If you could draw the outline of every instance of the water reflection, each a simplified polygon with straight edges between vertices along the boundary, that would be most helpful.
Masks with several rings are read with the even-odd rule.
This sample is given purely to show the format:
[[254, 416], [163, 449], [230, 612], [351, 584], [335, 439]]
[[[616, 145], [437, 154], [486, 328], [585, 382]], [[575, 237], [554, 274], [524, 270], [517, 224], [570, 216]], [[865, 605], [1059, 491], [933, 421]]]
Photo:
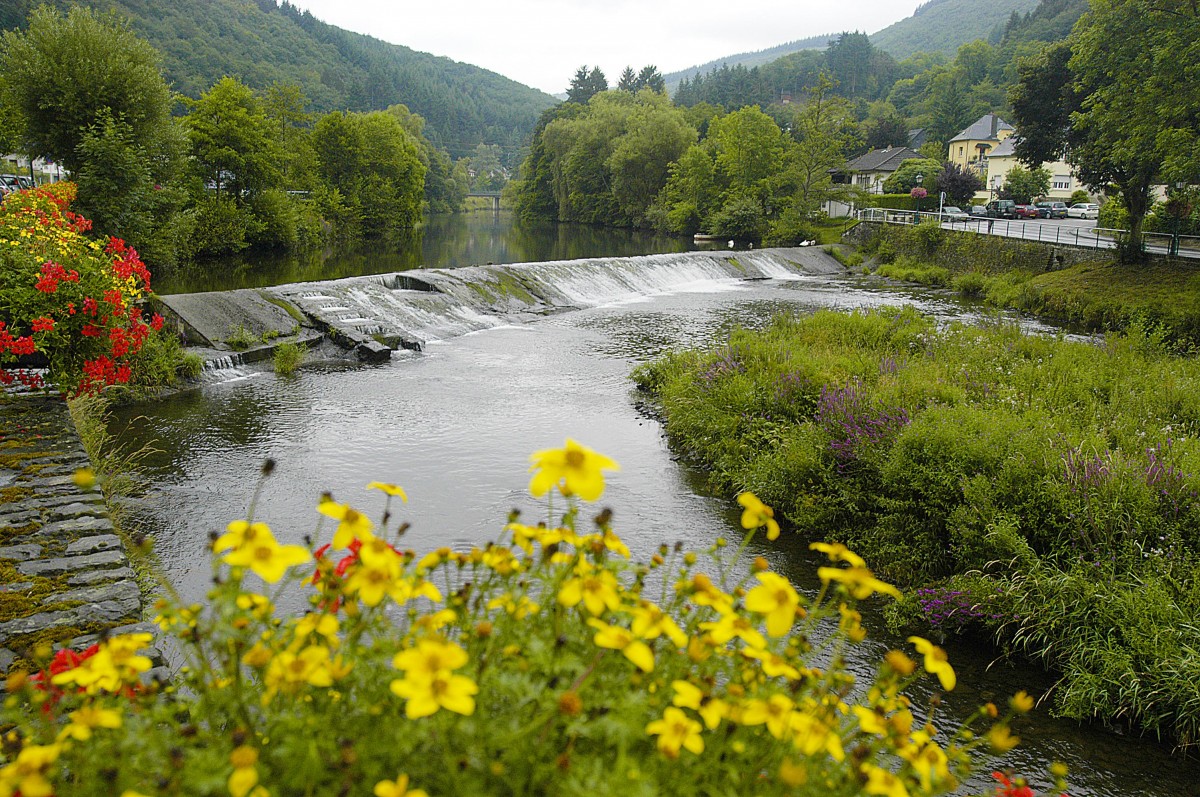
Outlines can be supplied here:
[[329, 250], [287, 254], [244, 254], [199, 263], [177, 271], [154, 271], [154, 288], [160, 295], [248, 288], [394, 272], [424, 267], [452, 268], [460, 266], [578, 259], [603, 256], [614, 257], [687, 251], [696, 247], [689, 238], [641, 231], [613, 229], [574, 224], [518, 224], [509, 212], [478, 211], [469, 213], [428, 216], [421, 227], [408, 236], [367, 244], [351, 250]]

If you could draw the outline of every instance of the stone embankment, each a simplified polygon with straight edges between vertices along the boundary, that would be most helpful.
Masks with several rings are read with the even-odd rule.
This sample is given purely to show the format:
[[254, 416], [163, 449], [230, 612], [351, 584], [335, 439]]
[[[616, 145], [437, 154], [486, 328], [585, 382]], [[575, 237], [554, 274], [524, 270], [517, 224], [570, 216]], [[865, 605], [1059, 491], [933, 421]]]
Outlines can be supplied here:
[[82, 491], [75, 483], [76, 470], [90, 465], [63, 400], [59, 397], [0, 394], [0, 672], [6, 671], [16, 662], [23, 666], [38, 646], [84, 648], [100, 635], [113, 631], [154, 631], [152, 624], [143, 623], [143, 596], [124, 545], [112, 523], [100, 491]]

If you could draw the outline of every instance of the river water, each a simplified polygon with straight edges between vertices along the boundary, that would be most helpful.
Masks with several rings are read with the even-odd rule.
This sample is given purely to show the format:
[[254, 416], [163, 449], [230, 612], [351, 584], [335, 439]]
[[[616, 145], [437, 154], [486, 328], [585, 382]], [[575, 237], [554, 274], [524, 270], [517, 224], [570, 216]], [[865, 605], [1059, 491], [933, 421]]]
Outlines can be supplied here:
[[[971, 310], [938, 295], [893, 290], [851, 278], [794, 275], [770, 280], [711, 279], [676, 284], [564, 313], [429, 342], [423, 352], [397, 352], [392, 362], [370, 366], [348, 361], [312, 362], [288, 379], [247, 367], [210, 374], [203, 388], [118, 412], [113, 427], [131, 447], [155, 440], [159, 452], [143, 462], [153, 485], [138, 514], [154, 537], [167, 576], [189, 599], [201, 599], [209, 583], [208, 535], [242, 515], [254, 495], [258, 468], [268, 456], [278, 464], [257, 501], [256, 518], [268, 522], [283, 541], [299, 542], [317, 526], [316, 502], [323, 491], [378, 516], [383, 497], [363, 489], [372, 479], [403, 485], [410, 499], [397, 514], [412, 525], [404, 543], [419, 552], [443, 545], [463, 549], [496, 538], [510, 509], [518, 508], [529, 521], [545, 511], [527, 495], [529, 453], [574, 438], [618, 460], [622, 470], [612, 476], [603, 502], [615, 511], [615, 526], [637, 556], [648, 557], [662, 543], [681, 542], [690, 549], [706, 548], [717, 536], [738, 536], [736, 505], [705, 492], [702, 476], [676, 462], [657, 423], [642, 412], [628, 376], [632, 368], [673, 348], [717, 345], [736, 326], [760, 327], [776, 312], [912, 303], [942, 318], [971, 317]], [[996, 764], [1027, 773], [1035, 782], [1054, 759], [1071, 766], [1072, 795], [1200, 795], [1200, 764], [1182, 759], [1150, 740], [1054, 719], [1041, 707], [1015, 726], [1025, 743]], [[947, 701], [947, 712], [962, 717], [986, 700], [1002, 701], [1019, 689], [1042, 695], [1054, 680], [1032, 667], [995, 662], [987, 646], [950, 643], [951, 659], [959, 673], [959, 686]], [[814, 590], [816, 561], [801, 541], [785, 538], [755, 549], [802, 588]], [[853, 667], [863, 673], [894, 641], [870, 611], [873, 644]], [[987, 775], [969, 785], [976, 793], [988, 788]]]

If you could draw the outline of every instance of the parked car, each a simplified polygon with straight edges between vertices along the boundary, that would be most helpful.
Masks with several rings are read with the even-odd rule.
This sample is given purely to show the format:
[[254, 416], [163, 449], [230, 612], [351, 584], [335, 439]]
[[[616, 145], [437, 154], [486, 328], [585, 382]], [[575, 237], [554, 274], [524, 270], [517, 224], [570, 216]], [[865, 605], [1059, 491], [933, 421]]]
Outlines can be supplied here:
[[990, 218], [997, 218], [1014, 219], [1017, 217], [1016, 208], [1016, 203], [1012, 200], [995, 200], [986, 204], [986, 216]]
[[956, 206], [944, 206], [941, 210], [941, 214], [944, 219], [952, 222], [959, 221], [965, 221], [970, 219], [970, 215]]
[[6, 193], [12, 191], [22, 190], [25, 186], [22, 185], [20, 176], [11, 174], [2, 174], [0, 177], [0, 185], [3, 185]]
[[1040, 211], [1035, 205], [1027, 204], [1018, 204], [1014, 206], [1014, 210], [1016, 217], [1021, 218], [1036, 219], [1041, 217]]
[[1042, 201], [1035, 204], [1043, 217], [1053, 219], [1060, 219], [1067, 218], [1068, 209], [1065, 203], [1061, 202]]
[[1076, 203], [1067, 209], [1067, 215], [1072, 218], [1093, 219], [1098, 219], [1099, 208], [1098, 204], [1092, 203]]
[[986, 217], [986, 206], [982, 205], [972, 205], [969, 209], [969, 215], [973, 217]]

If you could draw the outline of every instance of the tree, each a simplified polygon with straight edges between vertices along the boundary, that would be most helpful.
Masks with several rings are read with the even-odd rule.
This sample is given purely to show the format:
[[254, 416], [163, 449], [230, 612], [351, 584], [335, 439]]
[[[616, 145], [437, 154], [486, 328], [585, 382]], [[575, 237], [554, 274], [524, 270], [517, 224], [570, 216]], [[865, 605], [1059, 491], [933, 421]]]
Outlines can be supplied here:
[[1008, 172], [1005, 183], [1001, 191], [1001, 198], [1012, 199], [1020, 204], [1029, 204], [1037, 198], [1042, 197], [1049, 191], [1051, 176], [1047, 170], [1040, 166], [1030, 169], [1017, 165]]
[[964, 206], [970, 204], [975, 194], [984, 188], [983, 181], [976, 172], [964, 168], [958, 164], [947, 161], [942, 166], [941, 170], [937, 173], [936, 184], [939, 192], [945, 192], [949, 204]]
[[864, 124], [865, 144], [869, 149], [882, 149], [892, 146], [898, 147], [907, 146], [909, 141], [909, 129], [905, 119], [894, 111], [882, 117], [869, 118]]
[[665, 94], [665, 80], [655, 65], [646, 65], [640, 71], [636, 79], [636, 84], [637, 90], [647, 88], [656, 93]]
[[191, 110], [186, 122], [193, 158], [200, 176], [220, 194], [229, 196], [239, 203], [249, 200], [254, 194], [278, 185], [282, 177], [279, 166], [283, 156], [277, 136], [278, 130], [251, 89], [234, 78], [225, 77], [197, 100], [190, 102]]
[[893, 194], [908, 193], [915, 187], [920, 185], [930, 192], [940, 191], [937, 182], [937, 176], [942, 170], [942, 163], [937, 160], [921, 158], [911, 158], [902, 162], [899, 167], [883, 184], [883, 189], [885, 193]]
[[608, 90], [607, 80], [599, 67], [594, 67], [589, 71], [585, 64], [577, 70], [567, 91], [567, 101], [582, 104], [586, 104], [594, 95]]
[[58, 161], [74, 175], [86, 164], [80, 145], [96, 126], [118, 125], [131, 146], [149, 152], [162, 137], [169, 136], [171, 93], [159, 69], [159, 54], [146, 42], [137, 37], [127, 23], [114, 16], [99, 17], [85, 7], [74, 7], [64, 16], [44, 5], [33, 11], [26, 31], [6, 31], [0, 48], [0, 92], [5, 106], [14, 109], [25, 151], [32, 157], [45, 157]]
[[419, 220], [424, 191], [425, 168], [420, 159], [417, 143], [401, 124], [396, 115], [384, 110], [365, 114], [331, 113], [318, 120], [313, 132], [314, 149], [317, 153], [322, 177], [329, 187], [337, 190], [357, 217], [366, 235], [377, 236], [410, 230]]
[[627, 65], [623, 71], [618, 81], [617, 90], [624, 91], [632, 93], [636, 92], [636, 83], [637, 77], [631, 66]]
[[1152, 200], [1151, 189], [1156, 182], [1194, 181], [1200, 162], [1196, 109], [1200, 104], [1200, 86], [1190, 72], [1200, 55], [1200, 10], [1189, 0], [1095, 0], [1076, 26], [1067, 44], [1051, 47], [1038, 57], [1019, 63], [1018, 83], [1011, 94], [1014, 116], [1023, 139], [1017, 150], [1023, 161], [1031, 166], [1064, 154], [1084, 183], [1094, 191], [1116, 191], [1128, 215], [1130, 234], [1120, 252], [1125, 261], [1141, 258], [1142, 228]]
[[784, 153], [783, 134], [777, 124], [757, 106], [750, 106], [713, 120], [710, 125], [708, 138], [712, 141], [716, 152], [716, 163], [718, 170], [735, 194], [750, 191], [757, 193], [763, 181], [777, 173]]

